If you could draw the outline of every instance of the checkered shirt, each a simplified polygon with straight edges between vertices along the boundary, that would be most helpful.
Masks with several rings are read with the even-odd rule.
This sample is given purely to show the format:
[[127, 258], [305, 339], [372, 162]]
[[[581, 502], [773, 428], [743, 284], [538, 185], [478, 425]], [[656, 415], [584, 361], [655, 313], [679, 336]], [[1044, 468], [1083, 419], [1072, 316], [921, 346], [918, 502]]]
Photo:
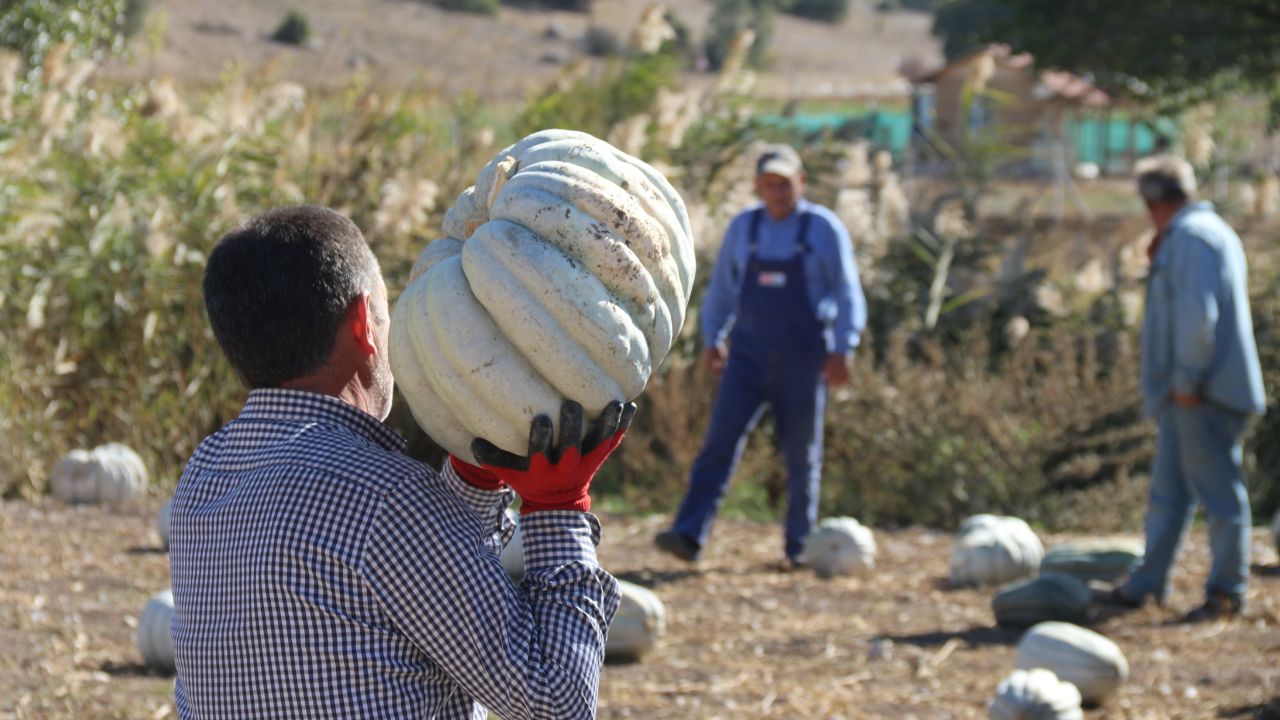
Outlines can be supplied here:
[[271, 388], [252, 392], [240, 416], [203, 442], [187, 464], [174, 497], [169, 551], [176, 613], [171, 627], [178, 671], [175, 694], [179, 718], [486, 718], [485, 707], [503, 719], [594, 717], [606, 630], [619, 604], [618, 584], [596, 562], [600, 523], [591, 514], [569, 511], [532, 512], [520, 519], [526, 575], [519, 587], [504, 573], [498, 554], [515, 529], [504, 511], [513, 498], [510, 490], [481, 491], [462, 481], [448, 464], [441, 474], [403, 455], [405, 441], [371, 416], [333, 397]]

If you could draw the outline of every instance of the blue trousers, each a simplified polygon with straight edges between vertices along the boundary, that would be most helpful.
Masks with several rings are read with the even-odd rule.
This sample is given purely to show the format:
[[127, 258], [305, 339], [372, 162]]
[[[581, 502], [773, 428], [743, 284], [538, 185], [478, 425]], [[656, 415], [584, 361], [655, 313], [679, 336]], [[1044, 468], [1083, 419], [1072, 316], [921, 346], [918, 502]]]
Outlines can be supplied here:
[[704, 445], [691, 470], [689, 490], [675, 519], [674, 530], [704, 546], [724, 495], [750, 435], [768, 403], [772, 406], [783, 450], [788, 478], [788, 502], [786, 518], [786, 554], [793, 559], [800, 555], [809, 532], [817, 517], [822, 457], [823, 419], [826, 401], [826, 385], [820, 376], [824, 354], [797, 359], [794, 354], [762, 349], [739, 349], [744, 343], [734, 344], [724, 371]]
[[1206, 584], [1206, 593], [1221, 592], [1240, 602], [1248, 586], [1251, 514], [1242, 462], [1242, 442], [1248, 416], [1207, 403], [1187, 410], [1171, 402], [1158, 418], [1159, 427], [1146, 522], [1146, 552], [1142, 563], [1126, 584], [1123, 591], [1134, 597], [1154, 596], [1160, 603], [1167, 599], [1171, 572], [1199, 503], [1206, 509], [1213, 562]]

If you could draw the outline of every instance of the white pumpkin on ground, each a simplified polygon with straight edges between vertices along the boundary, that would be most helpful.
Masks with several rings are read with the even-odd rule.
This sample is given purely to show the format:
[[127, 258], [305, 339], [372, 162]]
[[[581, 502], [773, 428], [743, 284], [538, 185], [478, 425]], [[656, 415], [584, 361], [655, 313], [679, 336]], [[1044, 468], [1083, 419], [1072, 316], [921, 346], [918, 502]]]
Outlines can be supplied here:
[[1044, 622], [1033, 627], [1025, 633], [1017, 648], [1016, 666], [1021, 669], [1043, 668], [1051, 671], [1060, 679], [1074, 684], [1080, 692], [1083, 702], [1087, 704], [1097, 703], [1116, 691], [1128, 678], [1128, 664], [1124, 655], [1116, 644], [1100, 634], [1073, 624], [1060, 622]]
[[174, 651], [170, 626], [174, 613], [174, 598], [171, 590], [165, 590], [154, 595], [145, 607], [138, 621], [136, 641], [139, 652], [147, 665], [156, 669], [170, 673], [175, 671]]
[[950, 581], [954, 587], [1001, 584], [1038, 574], [1044, 553], [1043, 547], [1038, 537], [1024, 521], [1018, 518], [984, 514], [970, 517], [961, 524], [954, 536], [950, 561]]
[[518, 511], [509, 509], [505, 512], [515, 524], [515, 531], [509, 542], [504, 546], [500, 555], [500, 561], [504, 569], [513, 580], [518, 583], [522, 580], [525, 573], [519, 517]]
[[1079, 691], [1072, 683], [1061, 681], [1052, 671], [1037, 668], [1030, 670], [1016, 670], [998, 684], [996, 697], [989, 709], [989, 720], [1082, 720], [1083, 714], [1081, 707], [1082, 699]]
[[605, 651], [606, 659], [616, 662], [637, 660], [652, 649], [655, 644], [665, 633], [665, 611], [663, 603], [652, 591], [629, 582], [618, 580], [621, 599], [619, 609], [608, 629]]
[[1088, 538], [1060, 544], [1048, 549], [1041, 564], [1041, 571], [1057, 570], [1070, 574], [1084, 581], [1095, 580], [1113, 582], [1134, 569], [1142, 561], [1145, 549], [1143, 540], [1124, 538]]
[[997, 622], [1001, 627], [1024, 628], [1048, 621], [1059, 621], [1079, 624], [1087, 621], [1092, 598], [1090, 590], [1082, 581], [1071, 575], [1057, 571], [1047, 571], [1035, 578], [1023, 579], [1002, 587], [992, 600], [992, 608]]
[[394, 375], [419, 425], [449, 452], [472, 462], [471, 441], [479, 436], [512, 453], [526, 454], [530, 424], [537, 415], [550, 415], [558, 433], [560, 406], [566, 398], [580, 402], [588, 419], [597, 417], [611, 401], [627, 401], [639, 395], [682, 327], [695, 273], [692, 235], [685, 204], [667, 180], [651, 167], [588, 134], [547, 129], [504, 149], [480, 171], [475, 185], [462, 193], [442, 221], [445, 238], [431, 242], [415, 263], [409, 285], [393, 309], [389, 357]]
[[51, 481], [52, 491], [55, 497], [68, 503], [124, 503], [134, 499], [146, 490], [149, 480], [148, 471], [140, 456], [130, 448], [120, 443], [110, 443], [96, 448], [91, 451], [77, 450], [70, 451], [55, 468]]
[[821, 577], [828, 578], [839, 575], [854, 575], [863, 573], [875, 567], [876, 545], [872, 531], [851, 517], [835, 517], [824, 519], [813, 529], [804, 547], [804, 563], [811, 568]]
[[157, 514], [156, 523], [157, 530], [163, 546], [166, 551], [169, 547], [169, 535], [173, 501], [172, 497], [163, 504]]

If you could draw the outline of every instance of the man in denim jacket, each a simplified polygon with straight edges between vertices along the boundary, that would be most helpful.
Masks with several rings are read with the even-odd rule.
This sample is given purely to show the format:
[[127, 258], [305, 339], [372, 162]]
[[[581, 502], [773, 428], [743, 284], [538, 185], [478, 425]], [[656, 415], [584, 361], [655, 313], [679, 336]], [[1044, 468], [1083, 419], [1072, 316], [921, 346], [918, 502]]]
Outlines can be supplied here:
[[1265, 412], [1263, 382], [1253, 332], [1247, 286], [1247, 264], [1239, 236], [1215, 213], [1212, 203], [1196, 200], [1196, 180], [1191, 166], [1179, 157], [1157, 156], [1138, 164], [1137, 184], [1158, 232], [1149, 254], [1152, 258], [1142, 339], [1142, 388], [1145, 414], [1157, 418], [1159, 429], [1146, 524], [1146, 553], [1142, 565], [1110, 597], [1116, 603], [1137, 608], [1151, 595], [1160, 603], [1165, 601], [1172, 567], [1199, 501], [1207, 510], [1213, 565], [1206, 583], [1206, 604], [1185, 616], [1190, 621], [1229, 618], [1241, 610], [1248, 583], [1251, 515], [1242, 460], [1242, 440], [1249, 415]]

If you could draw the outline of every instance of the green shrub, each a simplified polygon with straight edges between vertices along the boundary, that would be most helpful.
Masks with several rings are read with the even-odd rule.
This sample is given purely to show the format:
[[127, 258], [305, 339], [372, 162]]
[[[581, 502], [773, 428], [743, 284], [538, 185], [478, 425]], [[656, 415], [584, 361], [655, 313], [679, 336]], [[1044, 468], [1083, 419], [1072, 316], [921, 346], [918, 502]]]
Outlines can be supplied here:
[[63, 41], [71, 44], [70, 56], [73, 60], [88, 57], [103, 59], [108, 55], [124, 53], [126, 35], [135, 25], [137, 15], [136, 0], [7, 0], [0, 4], [0, 46], [15, 50], [21, 54], [33, 70], [40, 68], [47, 53]]
[[270, 38], [274, 41], [297, 46], [305, 46], [311, 39], [312, 33], [308, 17], [303, 12], [291, 8]]
[[822, 22], [837, 24], [841, 22], [847, 17], [849, 6], [849, 0], [793, 0], [786, 7], [786, 13]]
[[150, 0], [125, 0], [123, 31], [128, 36], [133, 36], [143, 27], [150, 4]]
[[591, 12], [592, 0], [506, 0], [503, 4], [519, 7], [549, 10], [559, 10], [572, 12], [587, 13]]
[[593, 24], [587, 29], [583, 39], [585, 49], [588, 55], [599, 57], [615, 57], [622, 53], [622, 44], [616, 32], [611, 29]]
[[717, 0], [705, 34], [704, 46], [710, 68], [719, 70], [727, 56], [731, 42], [738, 32], [746, 27], [756, 31], [756, 37], [748, 55], [748, 65], [759, 68], [765, 65], [767, 51], [773, 35], [773, 19], [777, 9], [774, 0]]
[[496, 16], [501, 8], [498, 0], [431, 0], [431, 3], [446, 10], [470, 13], [491, 16]]
[[664, 44], [664, 51], [691, 60], [695, 50], [693, 32], [692, 28], [674, 10], [668, 9], [664, 14], [664, 19], [673, 30], [676, 37]]

